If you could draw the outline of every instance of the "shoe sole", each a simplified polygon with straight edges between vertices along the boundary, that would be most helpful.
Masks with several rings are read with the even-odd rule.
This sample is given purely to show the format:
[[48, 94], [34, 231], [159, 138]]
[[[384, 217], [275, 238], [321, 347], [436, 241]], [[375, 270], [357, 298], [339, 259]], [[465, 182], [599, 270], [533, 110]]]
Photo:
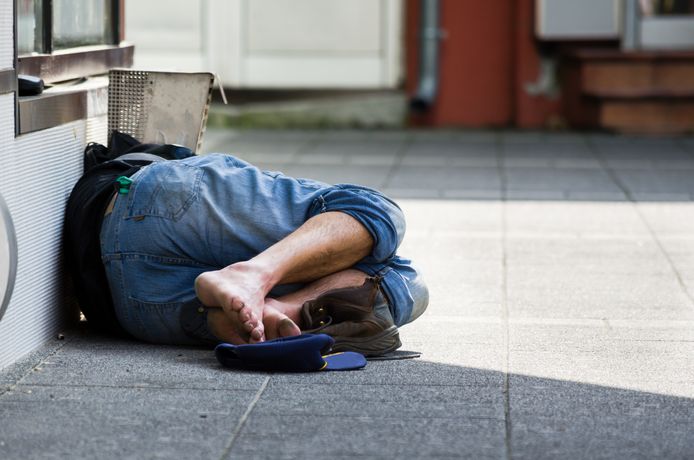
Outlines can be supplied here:
[[386, 354], [394, 351], [401, 346], [401, 342], [399, 338], [399, 333], [397, 327], [393, 325], [377, 335], [363, 338], [355, 338], [343, 337], [335, 338], [335, 343], [332, 348], [332, 352], [352, 351], [360, 353], [366, 356], [377, 356]]

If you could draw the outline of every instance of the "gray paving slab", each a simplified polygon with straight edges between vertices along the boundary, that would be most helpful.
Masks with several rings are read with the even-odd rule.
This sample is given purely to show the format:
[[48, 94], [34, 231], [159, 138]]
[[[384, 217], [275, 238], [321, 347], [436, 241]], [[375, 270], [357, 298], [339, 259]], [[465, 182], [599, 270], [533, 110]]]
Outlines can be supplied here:
[[456, 150], [451, 152], [433, 151], [426, 149], [417, 150], [413, 149], [409, 149], [404, 154], [400, 163], [405, 166], [437, 166], [441, 167], [445, 166], [458, 167], [481, 168], [496, 168], [498, 163], [497, 159], [493, 153], [477, 152], [463, 152]]
[[352, 385], [337, 383], [328, 385], [316, 384], [290, 384], [275, 382], [272, 379], [254, 408], [254, 415], [337, 417], [394, 418], [405, 419], [428, 418], [437, 419], [456, 418], [461, 414], [474, 418], [504, 419], [504, 396], [499, 387], [493, 385], [487, 387], [424, 385], [420, 386], [408, 385]]
[[672, 275], [669, 263], [658, 244], [649, 237], [624, 239], [615, 237], [611, 238], [569, 237], [542, 238], [518, 237], [509, 236], [505, 244], [509, 265], [515, 264], [523, 268], [534, 266], [566, 271], [573, 273], [594, 274], [597, 267], [602, 267], [600, 276], [621, 275]]
[[511, 324], [509, 332], [509, 368], [512, 374], [563, 380], [578, 383], [586, 383], [689, 398], [694, 397], [694, 362], [690, 359], [694, 348], [691, 326], [694, 322], [667, 323], [662, 321], [661, 326], [651, 325], [647, 322], [623, 322], [619, 326], [608, 321], [600, 325], [572, 324], [568, 322], [559, 325], [528, 322], [524, 324]]
[[537, 167], [526, 168], [505, 168], [505, 175], [508, 188], [518, 190], [542, 190], [575, 191], [598, 191], [617, 192], [621, 191], [619, 187], [605, 171], [596, 169], [545, 168]]
[[[625, 238], [650, 238], [649, 228], [643, 221], [636, 209], [630, 203], [592, 202], [581, 201], [577, 202], [510, 202], [505, 205], [507, 228], [507, 233], [510, 237], [523, 236], [536, 236], [543, 239], [565, 237], [610, 236], [616, 239]], [[541, 251], [551, 255], [553, 251]]]
[[457, 141], [487, 143], [497, 142], [498, 133], [487, 130], [445, 129], [414, 129], [410, 131], [412, 141]]
[[476, 201], [464, 202], [454, 201], [407, 200], [399, 201], [408, 222], [408, 234], [427, 234], [435, 232], [455, 233], [462, 237], [475, 233], [479, 236], [490, 237], [500, 234], [502, 222], [502, 205], [496, 202]]
[[251, 391], [257, 390], [263, 382], [263, 375], [247, 372], [227, 373], [217, 362], [211, 350], [202, 348], [186, 348], [150, 345], [137, 342], [103, 342], [97, 336], [72, 340], [58, 352], [42, 361], [34, 370], [18, 382], [22, 384], [41, 385], [62, 384], [60, 385], [112, 387], [213, 389], [218, 388], [241, 389]]
[[689, 194], [694, 192], [694, 182], [691, 171], [685, 170], [629, 170], [623, 169], [615, 172], [620, 181], [630, 192], [671, 193]]
[[5, 460], [35, 458], [86, 458], [114, 459], [169, 458], [207, 459], [220, 457], [230, 437], [230, 433], [254, 395], [253, 391], [232, 389], [200, 390], [193, 392], [187, 389], [153, 389], [88, 387], [78, 389], [56, 383], [49, 386], [19, 385], [0, 397], [0, 456]]
[[645, 459], [656, 458], [687, 458], [694, 449], [694, 441], [690, 435], [694, 425], [694, 402], [690, 399], [566, 381], [514, 376], [511, 383], [513, 390], [510, 406], [513, 415], [512, 436], [514, 457], [521, 458], [598, 458], [602, 459], [625, 458]]
[[691, 237], [694, 233], [694, 207], [691, 203], [671, 202], [665, 203], [638, 203], [637, 207], [650, 228], [660, 237]]
[[332, 184], [343, 183], [355, 183], [369, 187], [382, 189], [385, 186], [391, 167], [379, 165], [340, 165], [333, 168], [327, 168], [323, 166], [310, 164], [312, 165], [291, 165], [283, 168], [283, 172], [288, 175], [296, 177], [304, 177], [318, 180]]
[[249, 419], [227, 458], [251, 457], [256, 458], [371, 458], [379, 459], [396, 458], [458, 458], [462, 455], [472, 458], [504, 458], [504, 420], [467, 417], [463, 415], [456, 418], [410, 418], [388, 417], [384, 418], [360, 417], [270, 416], [252, 415]]
[[412, 166], [400, 165], [389, 178], [385, 185], [390, 188], [404, 188], [461, 189], [465, 190], [472, 189], [478, 190], [483, 189], [499, 190], [501, 182], [497, 168], [448, 167], [420, 166]]

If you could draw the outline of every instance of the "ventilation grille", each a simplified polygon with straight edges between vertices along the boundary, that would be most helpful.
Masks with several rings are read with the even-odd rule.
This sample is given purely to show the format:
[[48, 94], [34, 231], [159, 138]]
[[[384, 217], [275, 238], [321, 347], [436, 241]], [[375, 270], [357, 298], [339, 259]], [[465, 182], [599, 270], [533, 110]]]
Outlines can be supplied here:
[[139, 140], [144, 141], [144, 136], [151, 99], [152, 90], [146, 91], [147, 87], [155, 84], [150, 78], [149, 72], [139, 71], [118, 71], [110, 71], [109, 78], [108, 101], [109, 139], [111, 132], [115, 130], [132, 136]]
[[210, 73], [159, 72], [122, 69], [116, 69], [109, 72], [108, 110], [109, 136], [115, 130], [128, 134], [145, 143], [166, 143], [183, 145], [196, 152], [200, 149], [207, 119], [214, 78]]

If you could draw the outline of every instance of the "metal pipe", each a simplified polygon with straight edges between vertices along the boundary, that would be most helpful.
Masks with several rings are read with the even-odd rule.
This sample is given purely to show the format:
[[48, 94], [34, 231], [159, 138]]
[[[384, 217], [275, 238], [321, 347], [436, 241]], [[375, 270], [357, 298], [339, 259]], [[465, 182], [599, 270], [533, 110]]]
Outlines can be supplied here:
[[434, 104], [438, 91], [439, 41], [442, 35], [439, 26], [440, 4], [439, 0], [420, 0], [421, 10], [420, 35], [419, 70], [418, 86], [415, 94], [410, 101], [410, 108], [417, 112], [425, 112]]
[[623, 6], [624, 7], [622, 29], [622, 39], [621, 46], [623, 51], [632, 51], [637, 50], [640, 46], [640, 8], [638, 0], [626, 0]]

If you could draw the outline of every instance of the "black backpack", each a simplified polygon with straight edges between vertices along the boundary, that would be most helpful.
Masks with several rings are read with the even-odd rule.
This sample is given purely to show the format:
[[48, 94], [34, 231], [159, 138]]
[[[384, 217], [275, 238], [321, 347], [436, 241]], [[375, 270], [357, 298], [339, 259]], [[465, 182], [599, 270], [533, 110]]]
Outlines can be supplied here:
[[85, 172], [73, 189], [67, 203], [64, 225], [64, 251], [66, 264], [80, 309], [87, 319], [90, 328], [103, 332], [121, 335], [126, 334], [117, 320], [106, 275], [101, 259], [99, 236], [103, 217], [107, 206], [118, 185], [116, 179], [121, 176], [130, 177], [141, 168], [155, 161], [182, 159], [194, 155], [191, 150], [177, 145], [143, 144], [126, 134], [114, 132], [109, 142], [110, 148], [96, 143], [89, 143], [85, 149], [84, 166]]

